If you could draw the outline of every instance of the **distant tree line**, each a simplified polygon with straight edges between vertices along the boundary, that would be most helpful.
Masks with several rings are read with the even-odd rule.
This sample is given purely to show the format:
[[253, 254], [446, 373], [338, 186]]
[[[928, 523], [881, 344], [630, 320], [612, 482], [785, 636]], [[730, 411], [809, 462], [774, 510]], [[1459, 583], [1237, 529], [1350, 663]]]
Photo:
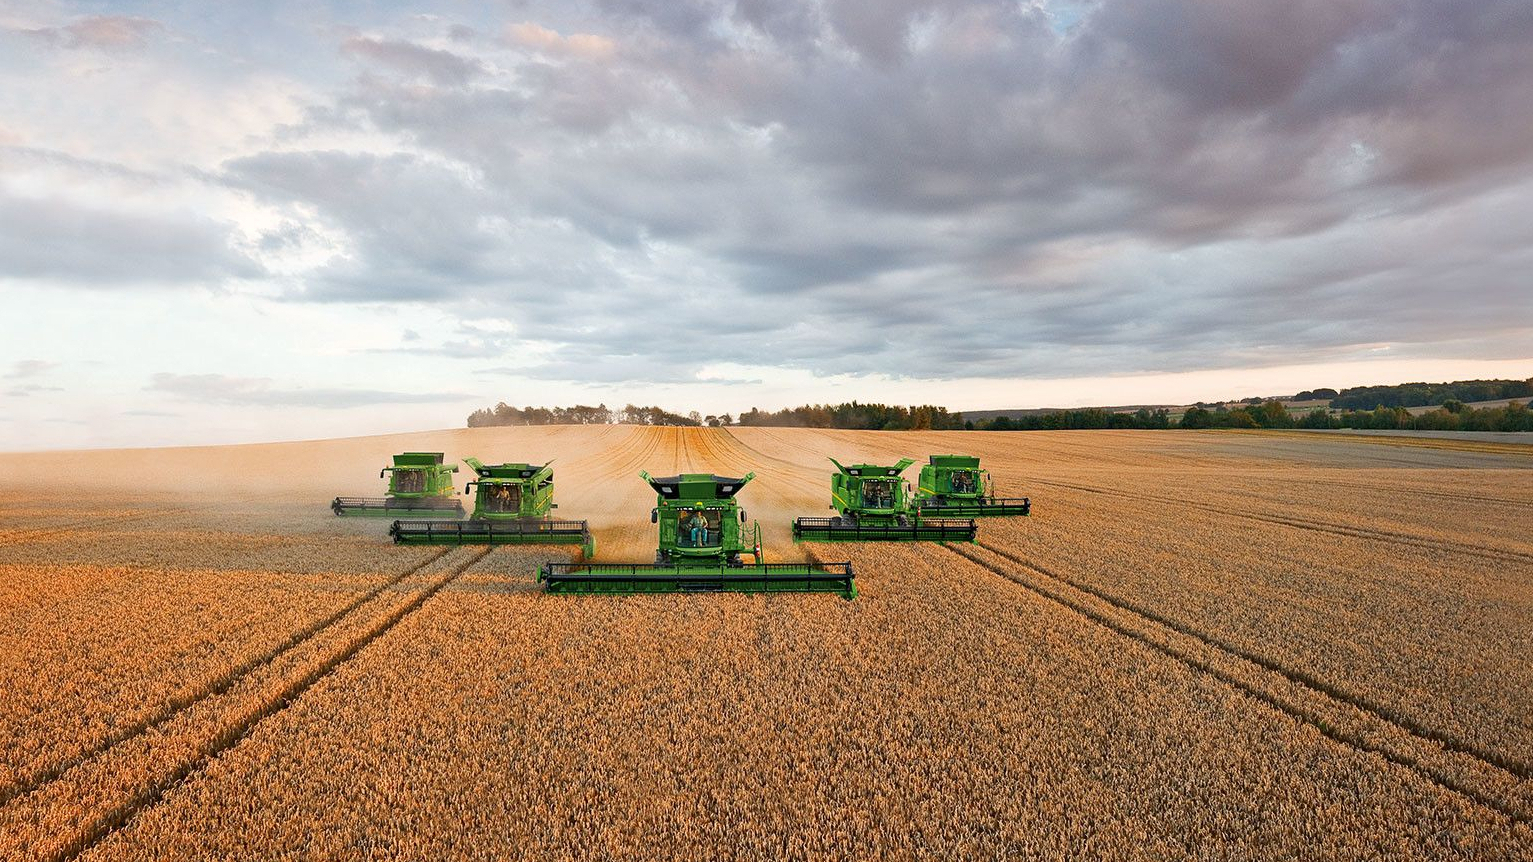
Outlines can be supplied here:
[[[1533, 397], [1533, 378], [1526, 380], [1475, 380], [1440, 383], [1409, 383], [1391, 386], [1347, 387], [1331, 398], [1329, 406], [1333, 409], [1350, 411], [1371, 410], [1377, 407], [1412, 407], [1442, 404], [1450, 400], [1470, 402]], [[1321, 399], [1322, 389], [1308, 394]], [[1302, 397], [1305, 393], [1301, 393], [1293, 400], [1309, 400]]]
[[728, 414], [704, 415], [695, 411], [684, 415], [658, 408], [628, 405], [617, 411], [603, 405], [564, 407], [513, 407], [504, 403], [475, 411], [468, 417], [468, 427], [498, 426], [624, 424], [658, 426], [756, 426], [875, 430], [959, 430], [1022, 431], [1045, 430], [1260, 428], [1533, 431], [1533, 413], [1525, 402], [1513, 401], [1504, 406], [1475, 409], [1456, 399], [1448, 399], [1440, 408], [1415, 416], [1403, 406], [1378, 405], [1372, 409], [1335, 412], [1320, 407], [1298, 416], [1276, 400], [1243, 404], [1232, 409], [1222, 405], [1193, 405], [1174, 423], [1168, 410], [1143, 408], [1130, 412], [1116, 412], [1101, 408], [1062, 410], [1015, 417], [1004, 415], [977, 422], [964, 420], [962, 414], [934, 405], [902, 406], [852, 402], [833, 405], [807, 405], [775, 411], [753, 408], [736, 418]]
[[967, 427], [960, 413], [951, 413], [944, 407], [929, 405], [907, 407], [853, 402], [833, 405], [807, 405], [775, 411], [764, 411], [755, 407], [736, 418], [729, 413], [704, 415], [694, 411], [684, 415], [653, 407], [628, 406], [615, 411], [603, 405], [564, 407], [514, 407], [502, 402], [493, 407], [473, 411], [468, 418], [468, 427], [514, 426], [571, 424], [624, 424], [662, 426], [700, 426], [721, 427], [734, 425], [872, 430], [957, 430]]
[[1440, 408], [1417, 415], [1400, 406], [1391, 407], [1379, 406], [1371, 410], [1357, 410], [1334, 413], [1324, 409], [1316, 409], [1297, 417], [1290, 413], [1281, 402], [1271, 400], [1259, 405], [1226, 409], [1222, 407], [1211, 410], [1199, 407], [1189, 408], [1177, 425], [1181, 428], [1282, 428], [1478, 431], [1533, 431], [1533, 412], [1525, 403], [1514, 401], [1504, 406], [1474, 409], [1457, 400], [1448, 400]]
[[1015, 430], [1083, 430], [1106, 429], [1162, 429], [1172, 427], [1169, 410], [1141, 408], [1133, 412], [1115, 412], [1099, 408], [1087, 408], [1076, 410], [1063, 410], [1017, 417], [1001, 416], [977, 423], [966, 423], [966, 427], [976, 430], [1010, 431]]
[[[1322, 400], [1329, 401], [1338, 397], [1340, 393], [1336, 390], [1331, 388], [1321, 388], [1319, 389], [1302, 391], [1296, 394], [1291, 400], [1296, 401], [1309, 401]], [[1265, 399], [1256, 399], [1260, 402]]]
[[[620, 410], [609, 409], [605, 404], [594, 406], [578, 405], [571, 407], [530, 407], [516, 408], [501, 401], [495, 407], [475, 410], [468, 417], [468, 427], [552, 425], [579, 425], [626, 424], [660, 426], [696, 426], [704, 424], [720, 424], [719, 417], [703, 417], [696, 412], [686, 415], [672, 413], [658, 407], [641, 407], [629, 404]], [[726, 413], [723, 424], [729, 424], [730, 418]]]
[[737, 422], [743, 426], [797, 427], [872, 430], [959, 430], [966, 427], [962, 414], [949, 412], [945, 407], [926, 405], [905, 407], [892, 405], [859, 403], [853, 402], [830, 405], [807, 405], [770, 412], [754, 408], [740, 415]]

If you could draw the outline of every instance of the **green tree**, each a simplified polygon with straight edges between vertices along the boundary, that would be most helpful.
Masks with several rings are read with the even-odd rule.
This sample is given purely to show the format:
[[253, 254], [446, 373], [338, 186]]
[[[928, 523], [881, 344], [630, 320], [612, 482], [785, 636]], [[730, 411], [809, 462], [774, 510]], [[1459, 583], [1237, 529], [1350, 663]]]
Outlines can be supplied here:
[[1178, 426], [1185, 429], [1204, 429], [1213, 427], [1213, 415], [1207, 410], [1201, 407], [1191, 407], [1183, 414]]

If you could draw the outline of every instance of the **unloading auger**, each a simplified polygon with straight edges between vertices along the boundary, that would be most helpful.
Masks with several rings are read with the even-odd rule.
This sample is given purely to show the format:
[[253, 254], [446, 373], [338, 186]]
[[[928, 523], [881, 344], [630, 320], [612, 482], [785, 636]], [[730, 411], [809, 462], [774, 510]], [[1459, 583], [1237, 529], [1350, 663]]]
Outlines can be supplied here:
[[475, 488], [475, 508], [469, 519], [452, 521], [396, 520], [388, 531], [396, 543], [440, 545], [477, 544], [507, 545], [526, 544], [580, 544], [586, 557], [594, 555], [594, 541], [586, 521], [552, 519], [548, 514], [557, 505], [552, 502], [554, 475], [549, 462], [542, 465], [519, 463], [485, 465], [473, 457], [463, 460], [475, 471], [478, 479], [465, 485], [464, 494]]
[[921, 467], [917, 486], [916, 501], [917, 510], [923, 515], [944, 516], [1025, 516], [1030, 515], [1030, 499], [1026, 497], [1016, 498], [1000, 498], [995, 496], [990, 472], [980, 469], [980, 459], [971, 455], [929, 455], [929, 463]]
[[654, 563], [581, 562], [575, 563], [550, 562], [541, 567], [538, 578], [549, 593], [614, 594], [665, 593], [675, 592], [834, 593], [851, 600], [856, 594], [851, 563], [792, 562], [772, 563], [764, 562], [759, 522], [748, 522], [735, 496], [755, 476], [752, 472], [739, 479], [702, 473], [655, 478], [642, 471], [640, 476], [657, 492], [657, 502], [650, 515], [658, 530], [658, 545]]
[[911, 501], [908, 484], [901, 479], [901, 473], [915, 461], [906, 458], [891, 466], [883, 465], [859, 464], [847, 467], [830, 457], [838, 472], [832, 475], [832, 508], [840, 514], [834, 517], [800, 517], [793, 522], [794, 541], [976, 541], [977, 525], [973, 519], [932, 518], [922, 516]]
[[399, 517], [404, 514], [417, 518], [461, 518], [464, 513], [462, 503], [456, 498], [453, 475], [459, 467], [443, 464], [444, 452], [406, 452], [393, 456], [393, 465], [384, 467], [378, 477], [388, 476], [389, 484], [385, 497], [336, 497], [330, 506], [337, 516]]

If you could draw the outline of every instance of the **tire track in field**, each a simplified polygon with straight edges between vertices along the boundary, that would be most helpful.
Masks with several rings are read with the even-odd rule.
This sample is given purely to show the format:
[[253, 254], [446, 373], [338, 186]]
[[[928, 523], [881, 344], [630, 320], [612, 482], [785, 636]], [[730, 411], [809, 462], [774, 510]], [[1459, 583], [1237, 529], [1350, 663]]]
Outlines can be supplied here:
[[[812, 469], [801, 464], [768, 454], [746, 443], [727, 429], [721, 429], [723, 433], [718, 442], [720, 448], [732, 451], [734, 457], [745, 463], [759, 463], [763, 461], [781, 465], [783, 469], [770, 471], [762, 478], [764, 489], [776, 496], [781, 502], [789, 521], [802, 515], [797, 514], [801, 495], [792, 493], [790, 489], [799, 488], [807, 490], [812, 474]], [[824, 505], [829, 496], [828, 488], [819, 505]], [[829, 485], [829, 470], [825, 474], [825, 485]]]
[[1448, 750], [1482, 760], [1488, 765], [1508, 771], [1521, 779], [1533, 779], [1533, 767], [1492, 751], [1485, 751], [1473, 743], [1425, 726], [1404, 715], [1397, 715], [1388, 707], [1338, 687], [1308, 672], [1297, 670], [1150, 609], [1117, 597], [1080, 579], [1068, 576], [1022, 558], [1013, 551], [982, 541], [978, 545], [994, 554], [1043, 576], [1093, 596], [1125, 612], [1140, 616], [1228, 653], [1372, 715], [1413, 735], [1441, 745]]
[[[828, 459], [829, 455], [824, 451], [792, 439], [785, 439], [780, 428], [774, 428], [767, 426], [760, 426], [758, 431], [771, 439], [779, 445], [806, 453], [816, 459]], [[728, 432], [732, 438], [748, 449], [769, 459], [803, 469], [804, 465], [766, 454], [760, 450], [745, 443], [732, 433]], [[821, 429], [798, 429], [802, 430], [823, 430]]]
[[[646, 461], [659, 445], [658, 435], [649, 433], [644, 426], [621, 426], [631, 430], [624, 434], [619, 445], [604, 453], [602, 458], [596, 464], [576, 462], [566, 474], [585, 480], [572, 491], [567, 491], [566, 500], [576, 500], [578, 505], [583, 505], [589, 498], [599, 503], [607, 499], [604, 489], [611, 479], [643, 468]], [[581, 510], [576, 516], [589, 518]]]
[[[742, 476], [762, 465], [751, 453], [786, 464], [778, 459], [774, 459], [746, 446], [726, 430], [719, 429], [723, 433], [707, 435], [699, 441], [708, 456], [726, 465], [733, 475]], [[787, 517], [791, 519], [795, 501], [795, 496], [779, 484], [792, 481], [782, 473], [770, 471], [752, 481], [759, 483], [762, 493], [773, 498], [778, 502], [780, 510], [789, 513]], [[742, 502], [742, 509], [761, 509], [770, 513], [774, 512], [774, 508], [757, 498], [757, 502], [747, 505]], [[769, 526], [763, 529], [764, 533], [773, 529]]]
[[255, 707], [233, 717], [233, 721], [221, 721], [216, 733], [195, 748], [191, 753], [119, 804], [95, 818], [75, 835], [35, 857], [55, 862], [74, 860], [129, 824], [139, 815], [163, 801], [167, 792], [203, 769], [216, 758], [242, 741], [263, 721], [283, 712], [315, 685], [361, 651], [390, 632], [393, 628], [493, 551], [490, 545], [458, 562], [407, 601], [368, 626], [361, 634], [345, 640], [318, 662], [284, 684]]
[[677, 474], [700, 471], [700, 467], [696, 466], [693, 452], [691, 428], [677, 427], [667, 436], [674, 436], [674, 441], [672, 447], [673, 452], [674, 468]]
[[410, 567], [357, 597], [332, 613], [300, 629], [267, 651], [232, 668], [198, 691], [169, 699], [161, 709], [65, 760], [37, 771], [27, 778], [0, 789], [0, 806], [5, 806], [55, 780], [69, 770], [104, 753], [110, 749], [163, 725], [197, 704], [229, 690], [243, 679], [338, 624], [347, 616], [374, 598], [442, 558], [452, 548], [444, 548], [434, 555]]
[[[980, 547], [1088, 593], [1125, 611], [1141, 616], [1271, 671], [1282, 674], [1294, 682], [1308, 687], [1399, 727], [1406, 732], [1441, 745], [1446, 749], [1484, 761], [1487, 765], [1506, 770], [1521, 779], [1533, 778], [1533, 767], [1483, 749], [1471, 743], [1421, 725], [1406, 717], [1393, 717], [1387, 708], [1343, 691], [1311, 675], [1285, 668], [1276, 663], [1173, 621], [1146, 609], [1134, 607], [1079, 581], [1060, 576], [981, 539]], [[1121, 496], [1135, 498], [1134, 494], [1059, 482], [1047, 482], [1059, 486], [1098, 493], [1116, 493]], [[729, 438], [737, 445], [764, 458], [792, 467], [798, 467], [790, 462], [762, 453], [730, 434]], [[1238, 514], [1211, 507], [1209, 511], [1224, 514]]]
[[1533, 553], [1489, 547], [1379, 528], [1361, 527], [1298, 517], [1235, 511], [1218, 506], [1180, 499], [1063, 482], [1052, 480], [1034, 479], [1033, 483], [1146, 502], [1193, 508], [1218, 515], [1255, 521], [1334, 535], [1380, 541], [1404, 546], [1460, 553], [1505, 562], [1533, 562]]
[[[771, 455], [747, 443], [727, 428], [722, 428], [724, 436], [729, 441], [728, 445], [750, 454], [754, 458], [776, 463], [782, 465], [786, 468], [784, 472], [804, 474], [810, 469], [806, 465], [787, 460], [783, 458]], [[809, 452], [814, 451], [809, 448], [798, 444], [792, 444], [794, 448]], [[828, 480], [831, 471], [827, 469], [825, 474]]]
[[649, 426], [623, 426], [623, 435], [619, 443], [601, 458], [582, 463], [565, 476], [575, 476], [578, 482], [572, 493], [561, 492], [561, 506], [573, 502], [574, 517], [586, 519], [596, 541], [597, 558], [640, 543], [638, 530], [631, 517], [623, 516], [614, 521], [608, 517], [619, 504], [626, 504], [631, 499], [636, 504], [651, 505], [642, 493], [623, 490], [630, 481], [635, 489], [639, 486], [638, 471], [655, 465], [649, 463], [663, 442], [663, 434]]
[[[604, 472], [608, 474], [623, 473], [646, 468], [646, 462], [659, 447], [661, 442], [659, 434], [651, 433], [642, 426], [632, 426], [639, 429], [628, 435], [622, 447], [610, 453], [602, 460], [605, 465]], [[611, 466], [618, 458], [624, 459], [621, 465]]]
[[1405, 768], [1437, 786], [1467, 798], [1518, 823], [1533, 824], [1533, 788], [1527, 784], [1529, 767], [1394, 717], [1372, 705], [1302, 673], [1294, 671], [1147, 610], [1140, 609], [1071, 578], [1052, 572], [984, 542], [979, 547], [941, 545], [947, 550], [1032, 593], [1228, 685], [1310, 727], [1331, 740]]

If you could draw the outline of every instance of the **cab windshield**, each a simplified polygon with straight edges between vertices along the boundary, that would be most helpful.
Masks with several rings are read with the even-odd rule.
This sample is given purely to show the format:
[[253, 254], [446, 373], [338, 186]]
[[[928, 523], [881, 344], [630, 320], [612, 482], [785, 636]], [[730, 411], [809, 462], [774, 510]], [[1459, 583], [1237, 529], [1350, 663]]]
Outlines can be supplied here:
[[894, 508], [895, 486], [895, 480], [867, 480], [862, 483], [862, 499], [864, 507], [876, 509], [890, 509]]
[[499, 513], [517, 513], [520, 509], [521, 487], [515, 484], [491, 484], [481, 486], [481, 506], [485, 511]]
[[395, 470], [393, 477], [395, 491], [402, 493], [419, 493], [425, 491], [425, 470]]
[[677, 545], [683, 548], [700, 548], [719, 547], [722, 543], [722, 513], [720, 509], [700, 508], [682, 508], [677, 515]]
[[956, 494], [969, 494], [977, 491], [977, 477], [973, 471], [957, 471], [952, 474], [951, 487], [952, 492]]

